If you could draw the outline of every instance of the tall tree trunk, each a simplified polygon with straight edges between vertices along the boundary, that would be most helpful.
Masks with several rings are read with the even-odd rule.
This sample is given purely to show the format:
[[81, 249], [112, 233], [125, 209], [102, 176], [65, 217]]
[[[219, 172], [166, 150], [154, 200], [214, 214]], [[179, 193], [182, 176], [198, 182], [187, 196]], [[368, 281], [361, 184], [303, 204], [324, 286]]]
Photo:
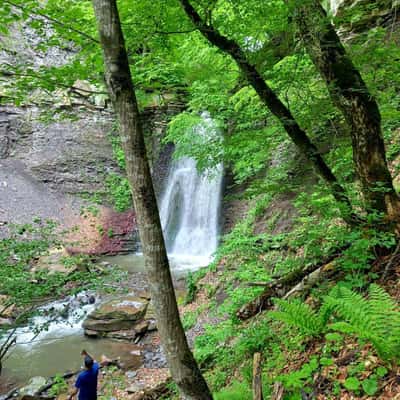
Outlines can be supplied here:
[[368, 208], [382, 212], [388, 219], [398, 223], [400, 215], [400, 200], [393, 186], [391, 175], [388, 168], [383, 138], [381, 128], [381, 118], [379, 108], [377, 103], [370, 93], [359, 71], [355, 66], [346, 51], [319, 0], [296, 0], [295, 19], [306, 48], [314, 64], [326, 83], [333, 103], [340, 109], [351, 129], [351, 135], [355, 168], [361, 183], [362, 191]]
[[184, 398], [188, 400], [212, 400], [212, 396], [206, 383], [188, 346], [179, 316], [162, 230], [146, 152], [142, 128], [139, 117], [137, 102], [132, 82], [126, 50], [117, 7], [116, 0], [92, 0], [98, 25], [99, 34], [104, 56], [105, 76], [110, 97], [119, 120], [121, 141], [126, 159], [126, 170], [131, 189], [134, 206], [136, 213], [147, 273], [149, 280], [151, 295], [155, 310], [159, 332], [172, 377], [180, 389]]
[[312, 164], [318, 175], [323, 179], [330, 189], [332, 194], [339, 204], [341, 204], [343, 209], [342, 216], [349, 224], [355, 224], [358, 220], [352, 212], [351, 204], [344, 189], [340, 184], [335, 176], [320, 154], [318, 150], [299, 125], [290, 111], [283, 103], [276, 94], [269, 86], [257, 69], [247, 58], [245, 54], [236, 42], [224, 36], [213, 26], [204, 22], [189, 0], [179, 0], [184, 10], [193, 23], [206, 39], [222, 51], [228, 54], [234, 59], [248, 81], [271, 112], [281, 123], [289, 136], [302, 153]]

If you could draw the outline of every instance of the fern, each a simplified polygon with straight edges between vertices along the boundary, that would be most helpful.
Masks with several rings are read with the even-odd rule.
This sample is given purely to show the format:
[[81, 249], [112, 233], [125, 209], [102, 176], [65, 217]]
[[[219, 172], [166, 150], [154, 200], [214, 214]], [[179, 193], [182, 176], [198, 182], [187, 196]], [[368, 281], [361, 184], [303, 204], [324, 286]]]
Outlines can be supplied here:
[[[276, 303], [279, 307], [279, 311], [272, 312], [272, 317], [289, 325], [298, 327], [302, 333], [311, 336], [317, 336], [325, 332], [329, 329], [338, 330], [344, 333], [356, 335], [360, 338], [370, 342], [382, 359], [388, 361], [400, 359], [400, 312], [397, 302], [383, 289], [375, 284], [371, 284], [367, 298], [343, 286], [337, 285], [324, 299], [322, 306], [318, 312], [314, 310], [308, 305], [297, 300], [291, 301], [277, 300]], [[328, 323], [333, 316], [336, 320], [328, 326]]]
[[363, 330], [368, 331], [371, 329], [370, 325], [370, 321], [368, 317], [370, 313], [370, 305], [364, 297], [358, 293], [354, 292], [347, 288], [342, 286], [336, 286], [324, 300], [324, 304], [323, 306], [329, 314], [335, 313], [344, 320], [350, 323], [351, 326], [356, 326], [360, 332]]
[[332, 327], [342, 331], [353, 332], [359, 337], [368, 341], [372, 344], [381, 358], [385, 360], [391, 360], [400, 358], [400, 314], [396, 303], [385, 290], [374, 284], [370, 286], [368, 299], [344, 287], [336, 287], [325, 299], [325, 305], [333, 311], [339, 317], [345, 321], [345, 323], [334, 324]]
[[311, 336], [318, 336], [323, 332], [325, 324], [323, 318], [308, 305], [298, 300], [289, 301], [283, 300], [276, 300], [275, 302], [279, 307], [279, 311], [274, 311], [270, 313], [273, 318], [284, 322], [291, 326], [296, 326], [303, 334]]

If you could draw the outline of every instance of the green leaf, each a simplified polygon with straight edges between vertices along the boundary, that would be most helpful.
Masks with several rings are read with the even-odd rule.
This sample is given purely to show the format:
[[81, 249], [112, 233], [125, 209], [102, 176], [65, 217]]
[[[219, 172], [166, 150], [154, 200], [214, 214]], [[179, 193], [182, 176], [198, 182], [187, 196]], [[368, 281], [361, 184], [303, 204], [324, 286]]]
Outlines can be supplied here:
[[340, 344], [343, 340], [343, 336], [338, 333], [334, 332], [330, 333], [327, 333], [325, 337], [327, 341], [338, 342], [340, 342]]
[[376, 375], [381, 378], [385, 376], [388, 372], [388, 371], [385, 367], [381, 366], [379, 366], [375, 371]]
[[321, 365], [324, 366], [329, 366], [333, 365], [333, 360], [330, 358], [325, 357], [321, 357], [320, 362]]
[[376, 379], [374, 378], [369, 378], [362, 381], [362, 387], [366, 394], [370, 395], [371, 396], [375, 394], [378, 390], [378, 383]]
[[357, 391], [360, 387], [360, 381], [356, 378], [354, 377], [350, 377], [345, 380], [344, 385], [345, 388], [350, 391]]

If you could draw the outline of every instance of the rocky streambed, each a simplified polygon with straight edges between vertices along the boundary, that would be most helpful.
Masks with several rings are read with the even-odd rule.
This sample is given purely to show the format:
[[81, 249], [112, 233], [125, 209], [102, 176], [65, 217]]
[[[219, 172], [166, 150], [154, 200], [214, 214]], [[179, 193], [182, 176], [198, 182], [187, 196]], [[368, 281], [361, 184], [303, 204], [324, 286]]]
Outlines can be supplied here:
[[133, 294], [123, 295], [105, 302], [88, 315], [82, 325], [85, 330], [85, 335], [96, 338], [100, 337], [104, 337], [134, 341], [137, 340], [147, 332], [153, 331], [157, 329], [153, 308], [149, 297], [144, 294], [140, 297]]

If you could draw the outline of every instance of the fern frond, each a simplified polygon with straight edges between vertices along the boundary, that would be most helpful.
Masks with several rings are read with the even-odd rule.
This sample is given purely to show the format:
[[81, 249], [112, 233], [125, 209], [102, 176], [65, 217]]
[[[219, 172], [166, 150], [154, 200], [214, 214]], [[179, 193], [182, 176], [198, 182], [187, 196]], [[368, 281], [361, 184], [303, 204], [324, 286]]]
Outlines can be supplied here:
[[368, 317], [370, 313], [370, 305], [367, 299], [364, 298], [361, 294], [354, 292], [343, 286], [337, 286], [331, 290], [329, 295], [325, 297], [324, 302], [325, 307], [333, 313], [337, 314], [339, 317], [355, 326], [358, 330], [362, 331], [363, 330], [368, 331], [371, 329], [370, 325], [371, 321]]
[[395, 323], [396, 315], [398, 315], [398, 308], [396, 303], [386, 291], [377, 285], [370, 285], [369, 294], [369, 300], [371, 313], [370, 316], [373, 322], [373, 328], [379, 331], [379, 332], [383, 337], [387, 334], [394, 328], [393, 323]]
[[304, 334], [312, 336], [317, 336], [321, 334], [324, 328], [324, 324], [323, 324], [319, 314], [308, 305], [298, 300], [289, 301], [283, 300], [276, 300], [275, 303], [279, 306], [279, 311], [274, 311], [270, 313], [273, 318], [284, 322], [291, 326], [297, 327]]
[[400, 314], [398, 304], [384, 289], [375, 284], [372, 284], [369, 289], [369, 300], [371, 307], [371, 312], [370, 316], [371, 320], [371, 324], [373, 329], [378, 352], [384, 354], [384, 358], [396, 357], [400, 356]]
[[[346, 326], [349, 333], [352, 331], [359, 337], [368, 340], [374, 347], [381, 358], [385, 360], [395, 359], [400, 357], [400, 312], [397, 304], [386, 291], [377, 285], [374, 284], [369, 287], [369, 297], [366, 298], [359, 294], [344, 287], [336, 286], [325, 299], [323, 307], [330, 310], [347, 323]], [[339, 324], [336, 328], [342, 326]], [[335, 329], [335, 325], [331, 326]]]
[[384, 360], [400, 360], [400, 309], [398, 303], [382, 288], [373, 283], [369, 289], [369, 296], [365, 297], [343, 286], [338, 285], [326, 296], [318, 313], [308, 305], [298, 300], [289, 301], [275, 300], [280, 310], [271, 313], [272, 317], [297, 328], [306, 335], [317, 336], [324, 332], [332, 315], [336, 317], [329, 328], [348, 334], [355, 334], [360, 338], [367, 340], [372, 344], [380, 357]]

